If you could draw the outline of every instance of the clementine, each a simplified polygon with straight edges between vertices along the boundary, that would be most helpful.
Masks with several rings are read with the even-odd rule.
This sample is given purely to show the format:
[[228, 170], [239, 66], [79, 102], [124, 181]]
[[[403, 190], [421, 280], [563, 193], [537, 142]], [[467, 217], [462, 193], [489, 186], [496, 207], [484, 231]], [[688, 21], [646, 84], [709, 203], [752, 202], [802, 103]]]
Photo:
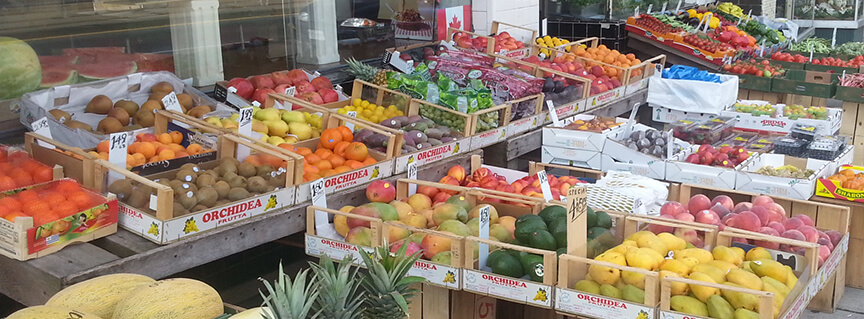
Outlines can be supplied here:
[[81, 190], [81, 186], [76, 182], [73, 180], [62, 180], [54, 183], [54, 189], [60, 192], [64, 193], [68, 193], [77, 191]]
[[22, 205], [18, 200], [13, 197], [3, 197], [5, 198], [0, 198], [0, 206], [3, 206], [7, 208], [11, 211], [20, 211], [22, 206]]
[[347, 166], [353, 170], [354, 169], [358, 169], [364, 166], [365, 166], [362, 162], [353, 160], [348, 160], [346, 161], [345, 161], [344, 165]]
[[53, 178], [53, 170], [47, 166], [43, 166], [37, 168], [32, 171], [33, 180], [37, 183], [43, 183], [51, 181]]
[[79, 211], [90, 208], [94, 206], [93, 199], [91, 195], [85, 191], [82, 190], [80, 191], [73, 192], [67, 195], [67, 201], [75, 204]]
[[363, 161], [368, 157], [368, 150], [365, 144], [358, 142], [351, 142], [345, 151], [345, 158], [350, 160]]
[[334, 147], [333, 152], [333, 153], [344, 157], [344, 152], [345, 150], [351, 142], [342, 140], [344, 141], [339, 143]]
[[345, 161], [345, 159], [341, 156], [336, 154], [332, 154], [325, 159], [329, 161], [333, 164], [334, 168], [335, 167], [344, 165]]
[[313, 152], [320, 157], [323, 158], [324, 158], [328, 157], [334, 153], [328, 149], [320, 148]]
[[202, 146], [198, 144], [194, 143], [191, 143], [186, 149], [186, 151], [190, 154], [198, 154], [203, 152], [204, 151]]
[[342, 136], [342, 141], [353, 142], [353, 133], [351, 129], [345, 126], [340, 126], [335, 129], [338, 130]]
[[320, 138], [320, 142], [323, 147], [331, 150], [335, 147], [337, 143], [341, 142], [343, 140], [343, 136], [341, 132], [337, 129], [325, 129], [321, 134]]
[[49, 212], [51, 209], [50, 205], [45, 201], [38, 199], [31, 199], [27, 200], [22, 200], [22, 211], [26, 214], [33, 216], [47, 212]]
[[17, 184], [13, 178], [8, 176], [0, 176], [0, 190], [9, 190], [17, 188]]
[[171, 131], [169, 133], [172, 139], [172, 142], [176, 144], [181, 144], [183, 141], [183, 135], [181, 132], [177, 131]]
[[106, 140], [99, 143], [98, 143], [96, 148], [97, 152], [106, 152], [106, 154], [109, 150], [110, 144], [109, 146], [109, 141]]

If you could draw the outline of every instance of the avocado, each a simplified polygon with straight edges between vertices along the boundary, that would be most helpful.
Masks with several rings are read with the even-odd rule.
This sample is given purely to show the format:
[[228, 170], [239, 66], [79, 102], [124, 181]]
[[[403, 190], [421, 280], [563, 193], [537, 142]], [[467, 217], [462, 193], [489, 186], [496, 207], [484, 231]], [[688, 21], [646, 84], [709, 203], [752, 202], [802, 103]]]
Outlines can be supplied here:
[[549, 226], [551, 222], [556, 220], [560, 218], [566, 218], [567, 212], [565, 208], [561, 206], [550, 206], [545, 208], [538, 213], [538, 216], [542, 218], [545, 223]]
[[611, 217], [606, 213], [601, 211], [597, 211], [599, 212], [596, 212], [596, 227], [600, 227], [608, 229], [612, 227], [613, 226]]
[[528, 243], [530, 238], [533, 234], [535, 232], [539, 230], [544, 230], [545, 232], [548, 228], [542, 218], [536, 215], [524, 215], [517, 218], [515, 224], [515, 228], [514, 235], [516, 239], [523, 243]]
[[556, 246], [560, 248], [566, 248], [567, 246], [567, 234], [566, 230], [564, 231], [556, 232], [552, 234], [555, 240]]
[[526, 254], [519, 259], [524, 273], [529, 275], [532, 281], [542, 282], [543, 278], [543, 257], [539, 255], [533, 254]]
[[595, 227], [588, 229], [588, 231], [587, 238], [590, 240], [595, 238], [601, 234], [608, 231], [608, 229], [607, 228], [599, 227]]
[[493, 259], [487, 259], [487, 265], [492, 269], [492, 273], [500, 275], [512, 277], [517, 278], [521, 278], [524, 274], [521, 264], [517, 258], [509, 254], [503, 252]]
[[567, 253], [567, 248], [565, 247], [560, 247], [562, 248], [558, 248], [556, 251], [557, 256], [561, 257], [560, 256]]
[[490, 252], [487, 258], [487, 266], [493, 264], [501, 255], [502, 254], [506, 254], [508, 253], [500, 249]]
[[538, 230], [530, 237], [528, 242], [530, 247], [539, 249], [548, 250], [556, 250], [558, 246], [557, 246], [555, 238], [552, 234], [545, 230]]
[[587, 218], [587, 228], [597, 227], [596, 226], [596, 212], [588, 206], [586, 214]]

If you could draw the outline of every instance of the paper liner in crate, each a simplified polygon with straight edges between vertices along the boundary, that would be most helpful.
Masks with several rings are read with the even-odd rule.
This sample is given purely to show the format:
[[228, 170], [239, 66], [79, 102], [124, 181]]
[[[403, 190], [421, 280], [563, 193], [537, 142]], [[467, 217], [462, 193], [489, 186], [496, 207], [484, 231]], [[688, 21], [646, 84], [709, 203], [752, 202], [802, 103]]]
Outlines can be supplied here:
[[629, 213], [634, 214], [646, 214], [650, 213], [655, 215], [659, 215], [659, 209], [649, 210], [646, 205], [641, 199], [624, 193], [620, 190], [594, 184], [584, 184], [587, 188], [588, 194], [587, 198], [588, 202], [588, 206], [596, 210], [609, 210]]
[[[68, 112], [71, 116], [71, 120], [79, 121], [89, 125], [95, 129], [100, 121], [107, 116], [101, 114], [85, 113], [86, 106], [94, 96], [104, 95], [111, 99], [113, 103], [119, 100], [130, 100], [136, 102], [139, 106], [149, 99], [151, 87], [160, 82], [168, 82], [172, 84], [175, 94], [186, 93], [191, 96], [195, 105], [211, 105], [217, 110], [228, 109], [228, 107], [212, 99], [202, 92], [186, 84], [174, 74], [169, 72], [148, 72], [132, 74], [105, 80], [64, 86], [59, 86], [44, 90], [29, 93], [22, 96], [20, 104], [20, 122], [29, 129], [32, 122], [45, 117], [49, 119], [48, 124], [54, 139], [69, 146], [85, 149], [93, 148], [101, 141], [107, 139], [108, 135], [71, 128], [56, 120], [48, 111], [58, 109]], [[139, 131], [152, 130], [150, 127], [133, 131], [129, 136], [134, 137]]]
[[646, 177], [633, 174], [629, 172], [615, 171], [608, 171], [604, 177], [597, 181], [595, 185], [614, 190], [634, 198], [644, 206], [644, 211], [635, 210], [631, 212], [638, 214], [659, 215], [659, 207], [665, 202], [669, 192], [667, 183], [662, 182]]

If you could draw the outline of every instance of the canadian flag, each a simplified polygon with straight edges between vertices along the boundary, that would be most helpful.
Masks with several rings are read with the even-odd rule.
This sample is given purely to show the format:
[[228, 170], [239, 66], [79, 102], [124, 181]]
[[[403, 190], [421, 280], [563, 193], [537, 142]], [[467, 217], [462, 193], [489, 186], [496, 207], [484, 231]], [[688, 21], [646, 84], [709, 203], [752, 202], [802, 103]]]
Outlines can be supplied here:
[[438, 40], [446, 40], [447, 32], [449, 27], [467, 31], [472, 31], [471, 16], [471, 5], [465, 5], [463, 6], [459, 6], [440, 9], [436, 10]]

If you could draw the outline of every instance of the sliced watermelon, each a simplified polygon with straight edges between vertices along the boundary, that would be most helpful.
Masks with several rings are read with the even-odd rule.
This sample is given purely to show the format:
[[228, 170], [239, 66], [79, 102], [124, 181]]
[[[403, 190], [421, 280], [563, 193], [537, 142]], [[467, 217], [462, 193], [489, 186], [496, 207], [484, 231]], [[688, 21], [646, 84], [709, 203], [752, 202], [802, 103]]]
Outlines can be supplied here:
[[68, 56], [62, 55], [64, 56], [39, 56], [39, 61], [43, 67], [58, 66], [70, 66], [73, 64], [77, 63], [79, 59], [78, 56]]
[[105, 52], [124, 53], [126, 48], [122, 47], [91, 47], [89, 48], [67, 48], [62, 50], [63, 55], [86, 55], [93, 54], [101, 52]]
[[77, 83], [78, 77], [78, 72], [70, 66], [43, 66], [42, 71], [42, 80], [40, 86], [41, 89], [45, 89], [60, 85], [67, 85]]
[[134, 73], [137, 71], [137, 64], [134, 62], [111, 62], [109, 63], [100, 63], [78, 64], [74, 66], [78, 72], [80, 82], [84, 82], [100, 80], [122, 76]]
[[135, 54], [138, 67], [138, 72], [144, 72], [165, 71], [174, 72], [174, 66], [173, 55], [168, 54], [148, 53], [139, 53]]

